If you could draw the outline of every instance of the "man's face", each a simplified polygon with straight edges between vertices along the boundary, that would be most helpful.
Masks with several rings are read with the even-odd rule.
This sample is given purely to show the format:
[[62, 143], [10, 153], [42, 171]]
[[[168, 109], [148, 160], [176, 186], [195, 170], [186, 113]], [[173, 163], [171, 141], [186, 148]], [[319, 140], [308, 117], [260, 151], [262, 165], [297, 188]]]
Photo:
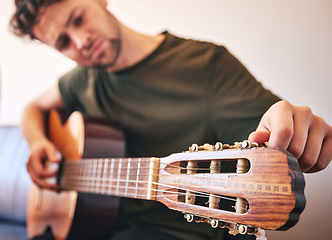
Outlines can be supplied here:
[[55, 3], [41, 10], [39, 20], [33, 28], [33, 33], [38, 40], [56, 49], [81, 65], [86, 66], [96, 66], [111, 67], [115, 64], [119, 54], [121, 45], [120, 36], [119, 24], [115, 18], [106, 10], [106, 0], [64, 0], [58, 3]]

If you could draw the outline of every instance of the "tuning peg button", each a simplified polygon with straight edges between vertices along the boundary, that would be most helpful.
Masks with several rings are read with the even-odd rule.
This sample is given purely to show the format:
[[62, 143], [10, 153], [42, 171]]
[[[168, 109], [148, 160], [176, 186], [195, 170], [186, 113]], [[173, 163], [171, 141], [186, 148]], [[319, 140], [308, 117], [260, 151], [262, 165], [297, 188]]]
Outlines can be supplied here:
[[217, 219], [210, 219], [210, 221], [209, 222], [212, 228], [217, 228], [219, 225], [219, 220]]
[[192, 214], [187, 214], [189, 213], [185, 214], [184, 213], [184, 218], [189, 222], [193, 222], [194, 218], [194, 215]]

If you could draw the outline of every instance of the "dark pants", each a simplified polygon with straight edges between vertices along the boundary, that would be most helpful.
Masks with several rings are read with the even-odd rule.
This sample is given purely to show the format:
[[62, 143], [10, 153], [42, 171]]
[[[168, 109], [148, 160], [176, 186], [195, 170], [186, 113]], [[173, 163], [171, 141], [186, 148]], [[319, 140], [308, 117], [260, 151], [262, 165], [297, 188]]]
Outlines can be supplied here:
[[[121, 231], [114, 236], [109, 239], [111, 240], [179, 240], [179, 239], [161, 232], [150, 228], [139, 227], [135, 227]], [[255, 236], [249, 235], [241, 235], [239, 234], [236, 236], [225, 234], [223, 240], [256, 240]], [[35, 237], [31, 240], [54, 240], [54, 238], [50, 230], [51, 229], [47, 229], [45, 233], [45, 234]], [[93, 240], [98, 240], [96, 239], [90, 239]]]
[[[135, 227], [123, 231], [118, 233], [114, 236], [109, 239], [111, 240], [178, 240], [178, 239], [158, 231], [152, 229], [141, 227]], [[44, 234], [35, 237], [31, 240], [54, 240], [54, 238], [50, 229], [48, 228], [45, 232]], [[90, 239], [93, 240], [97, 240], [95, 239]]]

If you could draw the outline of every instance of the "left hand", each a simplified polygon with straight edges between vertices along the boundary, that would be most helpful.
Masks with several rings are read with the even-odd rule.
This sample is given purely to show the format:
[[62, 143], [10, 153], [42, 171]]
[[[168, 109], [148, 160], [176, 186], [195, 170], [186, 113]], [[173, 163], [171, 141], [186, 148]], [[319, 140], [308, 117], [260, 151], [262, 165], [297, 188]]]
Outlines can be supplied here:
[[255, 132], [252, 132], [249, 137], [249, 141], [261, 144], [267, 141], [270, 148], [277, 148], [288, 151], [298, 159], [300, 168], [303, 172], [312, 173], [325, 169], [329, 164], [332, 158], [332, 127], [325, 122], [321, 117], [314, 115], [309, 107], [294, 106], [286, 101], [279, 101], [270, 107], [270, 108], [263, 116]]

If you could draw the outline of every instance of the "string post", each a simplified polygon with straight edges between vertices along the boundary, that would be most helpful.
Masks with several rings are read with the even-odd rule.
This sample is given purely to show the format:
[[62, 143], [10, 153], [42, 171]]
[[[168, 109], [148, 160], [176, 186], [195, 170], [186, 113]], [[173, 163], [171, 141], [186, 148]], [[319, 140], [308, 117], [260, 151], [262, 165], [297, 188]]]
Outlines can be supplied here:
[[[220, 173], [221, 167], [221, 161], [219, 160], [212, 160], [210, 164], [210, 173], [213, 174]], [[211, 208], [218, 209], [219, 207], [220, 200], [219, 197], [215, 196], [214, 194], [210, 194], [209, 199], [209, 207]]]
[[[237, 197], [236, 201], [235, 206], [236, 213], [244, 214], [247, 210], [247, 201], [243, 198]], [[236, 172], [240, 174], [246, 173], [248, 170], [248, 161], [245, 159], [241, 159], [241, 158], [237, 160], [237, 167]]]
[[[196, 172], [196, 170], [198, 166], [196, 161], [188, 161], [187, 166], [187, 174], [195, 174]], [[195, 193], [192, 191], [188, 191], [187, 189], [185, 199], [185, 203], [190, 204], [194, 204], [195, 202]]]

